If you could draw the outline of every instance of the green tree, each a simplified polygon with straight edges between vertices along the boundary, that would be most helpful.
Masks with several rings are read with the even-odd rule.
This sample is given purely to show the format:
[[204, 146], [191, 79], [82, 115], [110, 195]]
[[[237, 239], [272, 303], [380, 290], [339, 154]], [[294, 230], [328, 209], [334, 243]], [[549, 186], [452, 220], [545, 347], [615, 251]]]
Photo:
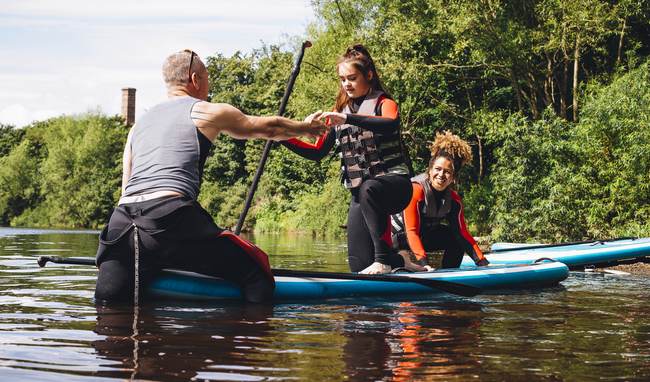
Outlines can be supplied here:
[[8, 155], [12, 149], [20, 143], [24, 136], [24, 129], [17, 129], [13, 126], [10, 125], [0, 124], [0, 157]]
[[[27, 137], [37, 138], [42, 145], [39, 160], [31, 160], [32, 167], [28, 167], [30, 180], [28, 190], [33, 190], [30, 205], [21, 214], [12, 218], [9, 223], [16, 225], [55, 227], [81, 227], [96, 228], [104, 224], [119, 195], [121, 178], [121, 155], [128, 131], [121, 117], [106, 117], [99, 115], [89, 114], [76, 117], [58, 117], [28, 127]], [[26, 187], [16, 179], [11, 182], [17, 188]], [[21, 170], [24, 165], [13, 165], [12, 168]], [[21, 150], [15, 155], [28, 155]]]
[[42, 200], [38, 179], [40, 178], [39, 167], [44, 151], [41, 144], [38, 141], [27, 138], [21, 141], [8, 155], [0, 157], [0, 192], [0, 225], [6, 225], [11, 224], [12, 220], [24, 213], [28, 209], [36, 207]]

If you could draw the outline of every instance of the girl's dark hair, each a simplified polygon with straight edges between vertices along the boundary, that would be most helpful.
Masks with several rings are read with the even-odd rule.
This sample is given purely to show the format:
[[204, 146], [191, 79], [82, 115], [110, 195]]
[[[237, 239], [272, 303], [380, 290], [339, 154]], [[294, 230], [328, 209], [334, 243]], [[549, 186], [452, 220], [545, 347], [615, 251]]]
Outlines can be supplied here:
[[[380, 90], [390, 97], [381, 82], [373, 60], [368, 51], [362, 44], [356, 44], [346, 49], [348, 50], [337, 60], [337, 68], [344, 63], [351, 64], [367, 79], [369, 71], [373, 73], [372, 79], [370, 81], [370, 87], [374, 90]], [[335, 110], [341, 112], [345, 107], [351, 103], [351, 99], [347, 95], [342, 86], [340, 86], [338, 94], [336, 98]]]

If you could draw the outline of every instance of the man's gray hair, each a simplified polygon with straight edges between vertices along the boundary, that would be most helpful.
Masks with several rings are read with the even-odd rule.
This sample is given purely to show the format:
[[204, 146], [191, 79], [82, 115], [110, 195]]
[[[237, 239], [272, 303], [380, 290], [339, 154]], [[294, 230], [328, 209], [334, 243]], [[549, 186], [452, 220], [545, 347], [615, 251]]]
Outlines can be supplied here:
[[[172, 54], [165, 59], [162, 69], [163, 74], [163, 78], [167, 87], [178, 86], [183, 86], [189, 84], [190, 78], [190, 70], [189, 65], [192, 60], [192, 73], [198, 70], [202, 64], [197, 54], [185, 49], [184, 51], [177, 52]], [[191, 55], [193, 54], [193, 61]]]

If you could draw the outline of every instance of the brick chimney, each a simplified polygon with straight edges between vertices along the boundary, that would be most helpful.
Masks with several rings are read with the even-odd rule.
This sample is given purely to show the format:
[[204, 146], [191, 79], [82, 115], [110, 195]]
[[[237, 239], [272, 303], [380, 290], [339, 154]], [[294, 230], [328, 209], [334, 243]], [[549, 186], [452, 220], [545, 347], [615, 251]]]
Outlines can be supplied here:
[[129, 126], [133, 125], [135, 121], [135, 98], [136, 88], [122, 88], [122, 104], [121, 113], [124, 119]]

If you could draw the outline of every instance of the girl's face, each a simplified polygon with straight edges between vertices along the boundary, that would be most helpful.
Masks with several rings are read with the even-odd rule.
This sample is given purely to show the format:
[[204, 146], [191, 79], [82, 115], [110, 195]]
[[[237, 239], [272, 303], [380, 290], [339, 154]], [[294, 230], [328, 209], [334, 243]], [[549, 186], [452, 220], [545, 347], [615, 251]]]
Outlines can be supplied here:
[[433, 165], [429, 171], [429, 180], [433, 188], [437, 191], [444, 191], [453, 181], [453, 176], [454, 172], [453, 165], [452, 161], [445, 157], [439, 157], [434, 161]]
[[341, 85], [341, 86], [349, 98], [355, 99], [367, 95], [370, 90], [370, 80], [372, 79], [373, 73], [369, 72], [367, 77], [362, 74], [353, 64], [344, 62], [338, 65], [338, 73]]

